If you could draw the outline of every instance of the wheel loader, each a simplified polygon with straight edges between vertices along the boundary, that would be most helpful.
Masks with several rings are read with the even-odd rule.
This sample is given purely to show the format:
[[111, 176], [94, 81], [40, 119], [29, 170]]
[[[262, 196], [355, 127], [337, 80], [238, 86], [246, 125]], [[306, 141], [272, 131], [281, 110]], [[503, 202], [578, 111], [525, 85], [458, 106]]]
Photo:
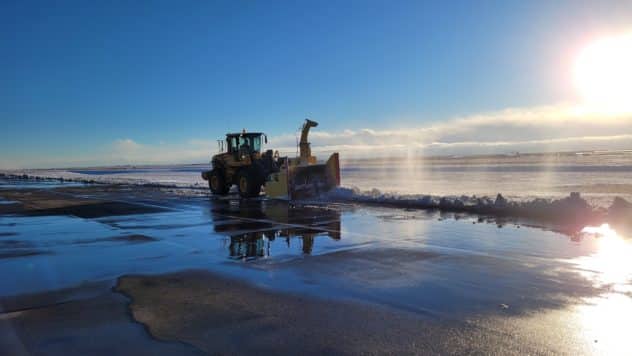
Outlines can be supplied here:
[[333, 153], [325, 163], [318, 163], [316, 157], [311, 155], [311, 148], [308, 138], [310, 128], [318, 126], [317, 122], [307, 119], [301, 129], [301, 137], [299, 145], [300, 156], [292, 158], [280, 156], [278, 152], [269, 149], [264, 152], [262, 146], [267, 143], [267, 136], [261, 132], [255, 132], [227, 133], [224, 141], [218, 140], [220, 153], [212, 157], [212, 170], [202, 172], [202, 178], [208, 181], [211, 192], [215, 195], [227, 195], [231, 187], [235, 184], [241, 197], [246, 198], [259, 196], [263, 185], [267, 197], [290, 200], [310, 198], [330, 190], [340, 185], [340, 176], [339, 157], [338, 153]]

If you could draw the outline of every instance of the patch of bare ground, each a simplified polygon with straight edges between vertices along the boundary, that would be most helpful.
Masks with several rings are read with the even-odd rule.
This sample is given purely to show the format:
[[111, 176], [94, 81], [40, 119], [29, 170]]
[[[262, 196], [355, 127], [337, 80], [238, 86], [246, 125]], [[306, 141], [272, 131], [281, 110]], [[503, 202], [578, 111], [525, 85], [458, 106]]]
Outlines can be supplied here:
[[96, 218], [110, 216], [151, 213], [165, 211], [165, 209], [153, 206], [116, 201], [111, 201], [79, 197], [68, 194], [62, 194], [53, 190], [31, 190], [23, 189], [11, 191], [7, 190], [0, 192], [0, 195], [9, 200], [18, 202], [18, 204], [0, 205], [0, 214], [15, 214], [31, 216], [58, 215], [71, 215], [83, 218]]
[[512, 354], [538, 353], [541, 349], [518, 343], [497, 333], [481, 332], [464, 322], [444, 321], [369, 304], [308, 298], [300, 295], [278, 293], [201, 271], [186, 271], [160, 276], [125, 276], [120, 278], [115, 289], [131, 298], [130, 308], [133, 318], [145, 325], [153, 336], [161, 340], [178, 341], [190, 344], [209, 354], [298, 354], [305, 355], [326, 354], [330, 355], [373, 354], [467, 354], [472, 353], [489, 354], [493, 353]]

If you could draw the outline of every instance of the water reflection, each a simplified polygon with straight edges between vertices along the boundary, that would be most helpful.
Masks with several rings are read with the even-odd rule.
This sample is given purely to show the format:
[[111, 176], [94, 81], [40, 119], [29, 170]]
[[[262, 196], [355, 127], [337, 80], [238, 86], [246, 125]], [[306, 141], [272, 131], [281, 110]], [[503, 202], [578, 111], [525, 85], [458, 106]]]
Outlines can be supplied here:
[[604, 295], [587, 300], [586, 304], [578, 306], [579, 324], [580, 335], [584, 337], [588, 344], [592, 344], [592, 354], [615, 355], [630, 355], [631, 351], [630, 332], [629, 326], [632, 315], [632, 298], [624, 294], [618, 293], [608, 293]]
[[598, 249], [594, 254], [578, 258], [573, 261], [577, 266], [582, 276], [592, 282], [596, 288], [604, 289], [604, 293], [597, 297], [585, 299], [585, 304], [578, 306], [578, 311], [581, 334], [592, 345], [593, 353], [599, 353], [611, 355], [630, 354], [629, 325], [632, 314], [632, 241], [621, 236], [607, 224], [599, 226], [589, 226], [582, 230], [582, 235], [598, 238]]
[[338, 241], [341, 237], [341, 214], [339, 210], [319, 207], [301, 207], [293, 206], [285, 202], [269, 201], [233, 201], [220, 201], [214, 205], [211, 211], [214, 231], [226, 235], [229, 255], [233, 259], [250, 260], [270, 257], [275, 250], [279, 253], [298, 253], [310, 255], [314, 252], [315, 241], [320, 237], [327, 237], [331, 240]]
[[583, 275], [595, 284], [595, 288], [608, 287], [612, 290], [618, 292], [632, 292], [630, 283], [632, 280], [632, 243], [621, 236], [607, 224], [596, 227], [585, 227], [582, 231], [583, 236], [592, 236], [598, 239], [598, 247], [596, 252], [591, 255], [577, 258], [573, 261], [578, 267]]

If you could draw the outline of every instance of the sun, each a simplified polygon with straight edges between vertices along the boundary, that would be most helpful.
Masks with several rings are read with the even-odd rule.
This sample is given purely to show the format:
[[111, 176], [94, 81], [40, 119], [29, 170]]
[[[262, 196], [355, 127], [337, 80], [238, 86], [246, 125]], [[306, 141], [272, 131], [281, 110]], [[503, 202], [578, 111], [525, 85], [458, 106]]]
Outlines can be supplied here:
[[632, 33], [609, 37], [595, 41], [584, 48], [577, 57], [574, 68], [575, 84], [584, 100], [584, 104], [594, 110], [610, 113], [632, 112]]

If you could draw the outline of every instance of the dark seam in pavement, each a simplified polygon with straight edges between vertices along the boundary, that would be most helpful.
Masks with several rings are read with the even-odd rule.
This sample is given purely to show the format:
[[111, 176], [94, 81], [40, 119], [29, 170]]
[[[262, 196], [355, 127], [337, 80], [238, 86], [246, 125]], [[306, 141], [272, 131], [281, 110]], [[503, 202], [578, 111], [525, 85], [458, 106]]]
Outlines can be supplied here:
[[74, 301], [75, 300], [64, 300], [66, 301], [62, 301], [54, 303], [41, 305], [33, 306], [31, 307], [12, 310], [5, 310], [1, 312], [0, 311], [0, 315], [5, 315], [13, 313], [24, 312], [32, 311], [37, 310], [43, 309], [51, 307], [54, 307], [70, 303]]

